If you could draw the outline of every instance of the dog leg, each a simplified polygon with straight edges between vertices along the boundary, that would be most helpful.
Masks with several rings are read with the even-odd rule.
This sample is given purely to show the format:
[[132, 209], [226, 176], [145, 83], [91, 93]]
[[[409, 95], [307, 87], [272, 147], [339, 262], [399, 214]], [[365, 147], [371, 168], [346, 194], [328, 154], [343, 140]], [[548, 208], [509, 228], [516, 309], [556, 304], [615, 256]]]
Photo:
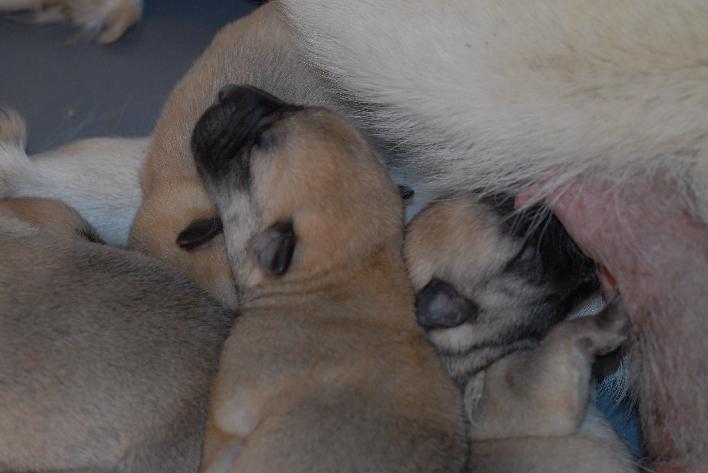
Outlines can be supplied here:
[[[473, 423], [472, 438], [482, 440], [529, 436], [560, 436], [574, 434], [586, 417], [591, 385], [591, 369], [595, 357], [606, 354], [616, 349], [628, 336], [629, 324], [619, 301], [614, 301], [597, 317], [587, 317], [563, 322], [554, 327], [536, 349], [516, 352], [492, 365], [486, 373], [484, 391], [476, 411], [469, 414]], [[499, 419], [511, 419], [505, 423]]]

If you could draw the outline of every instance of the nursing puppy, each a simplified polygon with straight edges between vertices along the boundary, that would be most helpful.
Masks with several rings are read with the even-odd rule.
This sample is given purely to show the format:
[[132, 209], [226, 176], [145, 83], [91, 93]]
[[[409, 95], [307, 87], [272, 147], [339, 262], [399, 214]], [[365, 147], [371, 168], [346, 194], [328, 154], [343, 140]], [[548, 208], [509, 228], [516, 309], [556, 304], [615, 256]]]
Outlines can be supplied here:
[[459, 394], [442, 370], [432, 347], [426, 343], [414, 320], [413, 298], [400, 252], [403, 218], [402, 199], [383, 166], [359, 134], [341, 118], [326, 109], [291, 105], [253, 87], [229, 86], [219, 93], [219, 102], [207, 110], [195, 128], [192, 144], [196, 163], [222, 218], [229, 260], [239, 285], [241, 315], [223, 352], [210, 403], [203, 472], [253, 472], [396, 471], [459, 472], [465, 460], [464, 430]]
[[390, 163], [418, 176], [425, 184], [444, 193], [475, 190], [521, 196], [520, 201], [547, 199], [578, 245], [613, 274], [636, 333], [631, 356], [647, 445], [658, 469], [702, 472], [708, 462], [708, 403], [698, 402], [708, 391], [708, 325], [705, 320], [708, 292], [708, 119], [705, 110], [708, 99], [708, 3], [691, 0], [614, 1], [546, 0], [531, 2], [397, 0], [382, 2], [363, 0], [279, 0], [307, 58], [351, 109], [345, 113], [392, 151]]
[[26, 137], [25, 124], [13, 110], [0, 108], [0, 140], [4, 134], [12, 136], [12, 140], [0, 145], [0, 198], [41, 197], [63, 201], [75, 209], [93, 226], [104, 241], [113, 246], [126, 246], [132, 221], [141, 202], [141, 193], [138, 177], [139, 169], [144, 160], [149, 144], [149, 138], [96, 138], [77, 141], [46, 152], [28, 157], [25, 151]]
[[0, 0], [0, 12], [13, 12], [32, 11], [31, 19], [37, 23], [69, 22], [82, 29], [82, 34], [93, 37], [95, 36], [98, 43], [107, 44], [116, 41], [132, 26], [140, 21], [142, 15], [143, 1], [139, 0]]
[[617, 302], [599, 316], [556, 323], [567, 315], [576, 303], [599, 286], [593, 275], [591, 262], [580, 253], [557, 221], [552, 220], [542, 227], [527, 227], [538, 218], [527, 213], [513, 215], [506, 199], [480, 203], [478, 196], [466, 195], [436, 202], [422, 211], [408, 226], [404, 251], [416, 294], [416, 318], [437, 350], [447, 370], [463, 391], [471, 438], [470, 470], [488, 473], [527, 471], [550, 472], [582, 471], [623, 472], [634, 471], [629, 454], [610, 426], [589, 400], [591, 367], [594, 357], [614, 350], [625, 340], [628, 324]]
[[154, 140], [140, 177], [144, 200], [136, 216], [130, 239], [132, 247], [162, 259], [186, 272], [199, 284], [227, 306], [236, 306], [235, 286], [227, 260], [223, 238], [214, 207], [197, 173], [189, 148], [189, 138], [199, 117], [211, 104], [218, 91], [228, 83], [249, 83], [294, 102], [306, 104], [328, 104], [328, 94], [319, 85], [318, 79], [307, 70], [300, 54], [292, 46], [296, 40], [272, 5], [267, 4], [249, 15], [227, 26], [216, 36], [211, 45], [174, 89], [163, 109], [154, 131]]
[[625, 340], [628, 329], [627, 321], [618, 302], [597, 316], [565, 321], [553, 327], [540, 345], [532, 349], [522, 349], [500, 359], [470, 380], [464, 403], [471, 423], [471, 471], [490, 473], [538, 472], [549, 473], [583, 472], [626, 473], [638, 471], [628, 451], [607, 421], [593, 404], [590, 390], [592, 365], [595, 357], [613, 351]]
[[[78, 213], [60, 201], [32, 198], [0, 200], [0, 353], [0, 379], [12, 381], [0, 384], [0, 471], [64, 471], [195, 472], [199, 466], [209, 384], [215, 374], [220, 348], [228, 333], [233, 317], [184, 277], [152, 258], [94, 243], [99, 239], [90, 225]], [[16, 120], [1, 119], [0, 124], [0, 149], [21, 144], [23, 129]]]

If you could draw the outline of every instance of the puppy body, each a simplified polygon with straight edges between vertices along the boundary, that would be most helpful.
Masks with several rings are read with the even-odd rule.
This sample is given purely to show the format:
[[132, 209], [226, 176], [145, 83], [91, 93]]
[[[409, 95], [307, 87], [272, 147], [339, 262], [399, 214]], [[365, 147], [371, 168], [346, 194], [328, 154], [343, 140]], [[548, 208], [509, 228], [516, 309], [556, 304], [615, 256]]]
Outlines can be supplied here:
[[8, 110], [0, 110], [0, 134], [14, 135], [13, 141], [8, 140], [0, 148], [0, 197], [6, 198], [29, 197], [41, 197], [63, 201], [76, 209], [96, 229], [103, 240], [114, 246], [126, 246], [131, 224], [141, 201], [141, 192], [138, 179], [139, 168], [143, 162], [150, 142], [149, 138], [98, 138], [82, 140], [68, 144], [56, 149], [28, 157], [24, 150], [25, 142], [25, 125], [17, 114]]
[[248, 16], [227, 26], [217, 34], [211, 45], [175, 88], [164, 107], [154, 132], [154, 140], [140, 178], [145, 199], [136, 217], [131, 236], [131, 246], [166, 261], [185, 272], [224, 303], [231, 306], [235, 304], [234, 286], [226, 256], [223, 238], [219, 237], [194, 249], [187, 250], [176, 243], [180, 234], [196, 221], [214, 218], [217, 214], [197, 174], [189, 148], [189, 138], [199, 117], [213, 101], [218, 91], [228, 83], [252, 84], [279, 96], [298, 103], [313, 104], [329, 103], [329, 96], [315, 75], [310, 73], [297, 49], [293, 48], [296, 39], [271, 4], [266, 4]]
[[595, 356], [614, 350], [626, 338], [627, 324], [623, 315], [606, 312], [598, 316], [562, 322], [553, 328], [538, 347], [515, 352], [494, 363], [481, 373], [468, 386], [465, 402], [471, 424], [471, 471], [501, 473], [518, 471], [560, 473], [569, 471], [626, 473], [638, 470], [627, 450], [600, 412], [593, 406], [590, 393], [591, 366]]
[[84, 34], [97, 37], [97, 42], [105, 44], [114, 42], [122, 36], [126, 30], [139, 21], [142, 15], [143, 1], [139, 0], [0, 0], [0, 12], [16, 12], [28, 10], [33, 11], [33, 20], [38, 23], [69, 22], [82, 28]]
[[233, 317], [186, 279], [155, 259], [90, 242], [90, 225], [62, 202], [33, 198], [0, 201], [0, 248], [4, 257], [0, 270], [0, 378], [13, 381], [0, 385], [0, 471], [114, 471], [195, 472], [199, 466], [209, 384], [214, 376], [219, 353]]
[[435, 202], [420, 213], [409, 225], [404, 249], [413, 284], [417, 292], [417, 319], [438, 351], [447, 370], [463, 391], [471, 438], [470, 470], [489, 473], [524, 471], [543, 472], [588, 471], [626, 472], [635, 471], [629, 454], [608, 423], [589, 401], [591, 397], [591, 366], [595, 355], [603, 355], [617, 348], [627, 337], [628, 323], [617, 303], [600, 316], [559, 322], [580, 299], [599, 286], [587, 277], [592, 275], [592, 267], [579, 252], [557, 221], [550, 220], [545, 227], [528, 229], [523, 225], [536, 219], [534, 215], [513, 214], [502, 205], [478, 201], [478, 196], [464, 195]]
[[249, 88], [235, 87], [220, 92], [221, 102], [209, 109], [198, 123], [193, 140], [195, 158], [223, 220], [229, 258], [240, 286], [242, 314], [224, 350], [210, 405], [203, 472], [336, 471], [460, 471], [464, 463], [465, 442], [459, 393], [443, 372], [434, 353], [414, 323], [412, 295], [400, 254], [402, 206], [398, 191], [364, 141], [341, 119], [324, 109], [296, 107]]

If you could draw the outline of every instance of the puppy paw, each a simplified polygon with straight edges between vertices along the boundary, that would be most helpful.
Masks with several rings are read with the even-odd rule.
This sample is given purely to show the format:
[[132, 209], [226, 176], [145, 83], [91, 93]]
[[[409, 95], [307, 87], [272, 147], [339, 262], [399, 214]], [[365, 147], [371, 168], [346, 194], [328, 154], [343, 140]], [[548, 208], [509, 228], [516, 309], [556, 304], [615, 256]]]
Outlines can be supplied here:
[[619, 297], [615, 297], [597, 316], [577, 320], [578, 331], [575, 337], [575, 344], [586, 356], [595, 357], [605, 355], [619, 348], [629, 335], [630, 329], [630, 323]]

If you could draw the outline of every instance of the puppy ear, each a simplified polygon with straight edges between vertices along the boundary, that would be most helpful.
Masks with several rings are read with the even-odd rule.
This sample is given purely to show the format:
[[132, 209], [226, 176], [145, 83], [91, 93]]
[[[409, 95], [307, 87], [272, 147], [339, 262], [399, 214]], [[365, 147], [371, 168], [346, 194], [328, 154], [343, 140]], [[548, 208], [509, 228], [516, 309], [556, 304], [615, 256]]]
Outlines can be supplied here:
[[214, 217], [194, 220], [179, 234], [176, 240], [177, 245], [184, 249], [189, 251], [197, 248], [209, 242], [219, 234], [223, 232], [223, 226], [220, 218]]
[[271, 276], [279, 276], [284, 274], [288, 269], [291, 262], [296, 244], [296, 235], [295, 235], [292, 222], [279, 222], [272, 225], [253, 239], [252, 247], [261, 268], [265, 273]]
[[467, 321], [473, 321], [478, 317], [479, 308], [477, 304], [463, 296], [450, 284], [434, 277], [423, 289], [416, 294], [416, 320], [424, 328], [428, 329], [456, 327]]

